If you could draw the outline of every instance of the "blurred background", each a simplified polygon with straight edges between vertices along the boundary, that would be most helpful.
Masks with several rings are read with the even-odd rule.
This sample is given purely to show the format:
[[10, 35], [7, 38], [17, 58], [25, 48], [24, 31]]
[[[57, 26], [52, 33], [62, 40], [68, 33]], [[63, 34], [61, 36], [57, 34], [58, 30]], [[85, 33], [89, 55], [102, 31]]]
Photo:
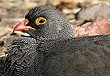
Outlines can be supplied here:
[[82, 8], [84, 8], [92, 4], [101, 3], [109, 4], [110, 2], [110, 0], [0, 0], [0, 58], [3, 59], [4, 59], [5, 56], [6, 58], [7, 53], [7, 49], [10, 44], [11, 41], [16, 38], [24, 35], [28, 35], [27, 34], [20, 32], [19, 32], [16, 34], [12, 34], [12, 29], [15, 24], [23, 20], [26, 13], [32, 8], [36, 6], [42, 5], [47, 3], [52, 5], [65, 14], [69, 20], [71, 24], [75, 21], [74, 18], [75, 18], [74, 15], [76, 13]]

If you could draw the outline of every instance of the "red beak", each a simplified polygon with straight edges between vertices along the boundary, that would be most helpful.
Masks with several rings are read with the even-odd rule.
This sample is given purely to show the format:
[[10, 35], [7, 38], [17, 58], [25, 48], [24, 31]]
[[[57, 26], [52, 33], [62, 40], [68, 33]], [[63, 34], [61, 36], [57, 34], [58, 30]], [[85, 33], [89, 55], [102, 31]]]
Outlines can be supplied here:
[[27, 25], [29, 21], [26, 19], [21, 22], [15, 25], [13, 29], [13, 32], [17, 31], [26, 30], [32, 29], [35, 30], [35, 29], [29, 26], [26, 26], [26, 23]]

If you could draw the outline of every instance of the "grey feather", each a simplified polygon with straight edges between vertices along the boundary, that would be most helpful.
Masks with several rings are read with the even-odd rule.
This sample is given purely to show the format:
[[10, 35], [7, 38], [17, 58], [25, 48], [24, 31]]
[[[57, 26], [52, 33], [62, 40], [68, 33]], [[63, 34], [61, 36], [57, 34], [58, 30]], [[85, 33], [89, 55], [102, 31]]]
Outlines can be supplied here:
[[41, 73], [41, 66], [43, 62], [43, 53], [41, 53], [38, 51], [39, 49], [38, 45], [40, 44], [40, 39], [39, 41], [35, 41], [37, 40], [32, 38], [26, 37], [22, 37], [24, 38], [20, 38], [13, 41], [11, 46], [10, 47], [8, 53], [8, 55], [5, 66], [5, 76], [43, 76], [39, 73]]

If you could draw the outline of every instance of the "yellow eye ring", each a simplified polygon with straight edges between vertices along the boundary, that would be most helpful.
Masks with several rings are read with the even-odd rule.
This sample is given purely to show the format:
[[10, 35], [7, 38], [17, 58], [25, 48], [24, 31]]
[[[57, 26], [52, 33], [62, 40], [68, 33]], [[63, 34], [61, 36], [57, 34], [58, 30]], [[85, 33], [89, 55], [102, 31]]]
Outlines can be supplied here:
[[36, 19], [35, 21], [36, 25], [39, 25], [37, 26], [45, 24], [47, 22], [46, 18], [42, 17], [40, 17]]

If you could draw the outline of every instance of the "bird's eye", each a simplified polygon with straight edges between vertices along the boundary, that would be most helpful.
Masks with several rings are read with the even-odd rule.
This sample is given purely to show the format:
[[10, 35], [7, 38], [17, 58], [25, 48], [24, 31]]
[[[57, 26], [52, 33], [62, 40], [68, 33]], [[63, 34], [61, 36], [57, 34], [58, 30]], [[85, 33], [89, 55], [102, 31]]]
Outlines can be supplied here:
[[41, 25], [45, 24], [47, 22], [46, 18], [42, 17], [40, 17], [36, 19], [35, 22], [38, 26]]

